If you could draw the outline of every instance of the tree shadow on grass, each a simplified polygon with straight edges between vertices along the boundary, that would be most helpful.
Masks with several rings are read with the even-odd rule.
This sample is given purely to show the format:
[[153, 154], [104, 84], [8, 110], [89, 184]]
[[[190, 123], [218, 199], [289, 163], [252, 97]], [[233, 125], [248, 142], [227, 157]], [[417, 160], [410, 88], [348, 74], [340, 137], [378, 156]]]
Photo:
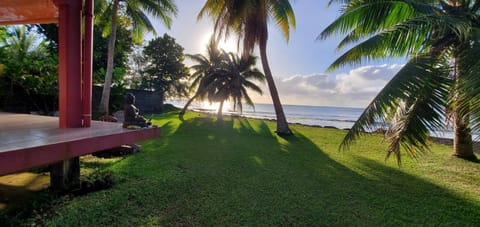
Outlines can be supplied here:
[[[147, 151], [125, 159], [117, 166], [119, 173], [133, 176], [106, 193], [82, 202], [82, 206], [75, 206], [58, 215], [57, 220], [63, 224], [107, 224], [144, 225], [148, 224], [169, 225], [243, 225], [251, 226], [290, 225], [353, 225], [357, 226], [388, 225], [472, 225], [480, 222], [480, 210], [478, 204], [467, 200], [450, 191], [419, 178], [364, 158], [352, 158], [354, 163], [341, 163], [333, 159], [324, 150], [298, 131], [293, 136], [282, 138], [272, 133], [272, 124], [264, 122], [241, 119], [226, 120], [220, 124], [209, 118], [185, 119], [169, 136], [147, 142], [144, 147]], [[84, 217], [96, 216], [94, 222]], [[96, 201], [101, 198], [102, 204]]]

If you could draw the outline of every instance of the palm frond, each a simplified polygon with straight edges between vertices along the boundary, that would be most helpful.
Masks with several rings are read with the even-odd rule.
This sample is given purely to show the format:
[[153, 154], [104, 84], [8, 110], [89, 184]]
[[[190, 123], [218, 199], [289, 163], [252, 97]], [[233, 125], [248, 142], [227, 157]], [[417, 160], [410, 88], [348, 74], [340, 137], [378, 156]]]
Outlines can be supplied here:
[[388, 122], [390, 125], [388, 132], [391, 143], [388, 152], [389, 155], [395, 153], [399, 159], [400, 152], [399, 147], [403, 146], [410, 155], [414, 157], [418, 156], [418, 151], [424, 151], [428, 148], [426, 142], [430, 130], [437, 130], [444, 127], [443, 117], [444, 115], [444, 107], [448, 94], [448, 89], [451, 82], [448, 78], [449, 68], [438, 64], [438, 59], [436, 58], [423, 55], [418, 57], [412, 58], [392, 79], [380, 92], [367, 107], [362, 114], [349, 131], [342, 142], [341, 149], [348, 148], [349, 145], [363, 133], [376, 130], [377, 122]]
[[342, 15], [320, 33], [317, 39], [324, 39], [338, 33], [350, 33], [350, 31], [355, 30], [356, 36], [364, 37], [393, 26], [415, 17], [417, 11], [406, 1], [398, 1], [392, 0], [390, 1], [352, 1]]
[[[329, 70], [333, 70], [348, 63], [358, 64], [365, 60], [385, 58], [386, 56], [395, 57], [406, 56], [423, 52], [428, 51], [427, 46], [438, 46], [441, 41], [441, 46], [446, 46], [451, 45], [458, 40], [466, 40], [468, 35], [470, 26], [468, 21], [455, 18], [445, 17], [434, 15], [429, 15], [424, 17], [414, 18], [394, 26], [379, 33], [371, 37], [349, 50], [330, 65]], [[339, 48], [343, 47], [347, 44], [357, 41], [355, 37], [348, 36], [339, 44]]]
[[141, 43], [143, 40], [143, 36], [145, 31], [154, 32], [152, 33], [156, 35], [156, 34], [155, 30], [148, 17], [141, 11], [132, 11], [127, 8], [127, 12], [131, 18], [132, 20], [132, 25], [131, 36], [134, 42], [137, 43]]
[[398, 57], [422, 51], [424, 47], [424, 42], [430, 33], [413, 31], [398, 29], [386, 30], [360, 43], [343, 54], [338, 58], [329, 66], [328, 70], [332, 71], [346, 64], [357, 65], [366, 60], [367, 61], [375, 59], [382, 59], [388, 56], [393, 57]]
[[470, 113], [471, 116], [472, 128], [475, 132], [480, 130], [480, 59], [477, 54], [480, 53], [480, 44], [478, 40], [480, 40], [480, 29], [476, 29], [470, 34], [472, 35], [471, 40], [477, 40], [470, 43], [470, 48], [465, 48], [460, 52], [459, 57], [459, 61], [461, 61], [463, 66], [462, 70], [463, 74], [459, 84], [459, 89], [464, 92], [460, 93], [460, 100], [466, 100], [469, 102], [464, 102], [460, 104], [460, 110], [465, 113]]
[[290, 31], [291, 28], [295, 29], [296, 25], [295, 15], [293, 9], [288, 0], [271, 0], [269, 5], [268, 3], [269, 10], [268, 11], [282, 32], [284, 36], [288, 43]]
[[172, 19], [171, 15], [176, 16], [178, 11], [178, 9], [176, 5], [170, 0], [142, 0], [141, 3], [141, 8], [143, 9], [150, 14], [157, 18], [160, 18], [162, 22], [166, 25], [167, 29], [171, 27]]

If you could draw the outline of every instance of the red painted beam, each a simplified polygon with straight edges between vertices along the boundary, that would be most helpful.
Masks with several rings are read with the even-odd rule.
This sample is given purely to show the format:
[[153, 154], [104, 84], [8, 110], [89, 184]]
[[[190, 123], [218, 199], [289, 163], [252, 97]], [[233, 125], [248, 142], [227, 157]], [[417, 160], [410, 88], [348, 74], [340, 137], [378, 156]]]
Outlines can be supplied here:
[[4, 175], [17, 172], [35, 167], [49, 164], [79, 156], [93, 153], [99, 151], [116, 147], [126, 144], [131, 144], [139, 141], [151, 139], [160, 136], [161, 128], [147, 128], [149, 129], [129, 130], [121, 133], [87, 138], [80, 139], [62, 143], [57, 143], [5, 152], [0, 153], [0, 175]]
[[59, 10], [59, 96], [59, 124], [60, 128], [71, 128], [82, 127], [82, 88], [81, 81], [82, 69], [81, 65], [82, 59], [81, 27], [82, 11], [82, 0], [55, 0], [54, 2], [57, 6]]
[[82, 99], [83, 105], [83, 110], [82, 114], [83, 120], [83, 127], [91, 127], [92, 107], [92, 57], [93, 35], [93, 0], [86, 0], [85, 3], [84, 16], [85, 14], [84, 23], [84, 42], [83, 73], [83, 95]]

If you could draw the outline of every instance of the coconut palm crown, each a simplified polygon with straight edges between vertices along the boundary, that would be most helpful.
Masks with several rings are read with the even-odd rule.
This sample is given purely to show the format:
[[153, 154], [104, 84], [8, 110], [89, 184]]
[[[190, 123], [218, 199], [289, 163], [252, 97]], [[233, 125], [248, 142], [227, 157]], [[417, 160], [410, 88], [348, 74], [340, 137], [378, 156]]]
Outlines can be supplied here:
[[338, 34], [345, 34], [344, 39], [338, 44], [338, 49], [343, 49], [346, 45], [356, 44], [331, 64], [329, 69], [333, 70], [346, 64], [356, 65], [368, 60], [392, 57], [408, 56], [409, 60], [403, 67], [380, 92], [367, 107], [345, 137], [341, 147], [346, 148], [364, 132], [374, 130], [378, 121], [388, 122], [388, 129], [386, 135], [390, 142], [386, 156], [395, 155], [400, 164], [401, 147], [413, 158], [429, 150], [428, 139], [431, 131], [441, 131], [453, 122], [454, 136], [454, 156], [477, 161], [473, 152], [471, 131], [480, 129], [480, 90], [479, 59], [480, 24], [479, 15], [480, 1], [459, 0], [333, 0], [329, 3], [337, 2], [343, 5], [342, 14], [318, 35], [320, 40]]
[[254, 108], [254, 104], [248, 93], [248, 89], [262, 95], [262, 90], [252, 81], [258, 81], [263, 82], [265, 77], [256, 67], [256, 57], [249, 55], [245, 55], [239, 56], [233, 53], [227, 53], [223, 50], [219, 49], [215, 40], [212, 38], [207, 46], [207, 57], [200, 54], [192, 55], [187, 55], [198, 64], [190, 66], [194, 72], [192, 75], [192, 82], [190, 87], [190, 91], [195, 91], [194, 95], [190, 98], [180, 114], [181, 117], [193, 100], [207, 100], [210, 102], [219, 102], [220, 104], [217, 115], [219, 120], [223, 120], [222, 111], [224, 102], [230, 100], [234, 105], [234, 110], [242, 111], [244, 102]]
[[211, 39], [207, 46], [207, 52], [206, 56], [201, 54], [189, 55], [185, 55], [197, 64], [190, 66], [193, 72], [190, 78], [191, 82], [189, 88], [189, 92], [194, 93], [192, 97], [188, 100], [186, 104], [180, 113], [180, 117], [185, 113], [187, 109], [194, 100], [201, 100], [199, 101], [207, 100], [213, 102], [213, 92], [218, 84], [222, 82], [217, 79], [221, 78], [219, 73], [223, 72], [224, 63], [228, 57], [225, 51], [218, 49], [218, 45], [215, 39]]

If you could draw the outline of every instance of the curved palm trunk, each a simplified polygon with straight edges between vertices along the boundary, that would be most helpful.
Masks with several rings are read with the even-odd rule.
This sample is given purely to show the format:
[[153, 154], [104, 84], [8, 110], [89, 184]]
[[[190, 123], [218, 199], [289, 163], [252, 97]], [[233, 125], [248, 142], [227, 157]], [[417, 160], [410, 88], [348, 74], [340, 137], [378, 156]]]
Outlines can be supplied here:
[[288, 125], [283, 109], [277, 90], [268, 62], [266, 51], [267, 38], [261, 40], [259, 46], [262, 65], [264, 72], [265, 77], [267, 81], [269, 89], [272, 99], [276, 115], [277, 127], [276, 133], [280, 135], [291, 135], [292, 133]]
[[198, 95], [194, 95], [191, 99], [189, 99], [183, 108], [180, 112], [180, 115], [184, 115], [186, 111], [190, 105], [197, 96]]
[[102, 95], [98, 111], [107, 115], [108, 115], [109, 109], [109, 100], [111, 88], [112, 81], [112, 77], [114, 65], [114, 54], [116, 38], [116, 29], [117, 15], [119, 0], [114, 0], [112, 10], [112, 17], [111, 32], [109, 38], [107, 64], [105, 79], [103, 88]]
[[190, 105], [198, 96], [203, 94], [213, 88], [213, 84], [211, 84], [206, 87], [206, 88], [201, 91], [197, 91], [193, 97], [187, 101], [187, 102], [183, 108], [178, 115], [183, 116]]
[[223, 113], [222, 115], [223, 111], [223, 107], [224, 101], [223, 99], [220, 103], [219, 109], [218, 110], [217, 117], [218, 121], [223, 121]]
[[463, 72], [462, 61], [458, 58], [454, 58], [456, 62], [456, 86], [457, 90], [455, 95], [455, 99], [454, 112], [454, 143], [453, 147], [454, 151], [453, 155], [460, 158], [470, 160], [478, 160], [474, 154], [473, 149], [473, 144], [471, 131], [470, 124], [469, 110], [460, 110], [458, 106], [461, 106], [460, 102], [468, 100], [461, 100], [459, 93], [464, 92], [460, 89], [458, 89], [458, 84], [461, 83]]
[[454, 152], [453, 156], [455, 156], [463, 159], [472, 160], [478, 160], [474, 154], [473, 150], [473, 146], [471, 130], [468, 123], [469, 119], [468, 115], [466, 116], [461, 116], [458, 110], [455, 115], [454, 134], [454, 147], [453, 145]]

